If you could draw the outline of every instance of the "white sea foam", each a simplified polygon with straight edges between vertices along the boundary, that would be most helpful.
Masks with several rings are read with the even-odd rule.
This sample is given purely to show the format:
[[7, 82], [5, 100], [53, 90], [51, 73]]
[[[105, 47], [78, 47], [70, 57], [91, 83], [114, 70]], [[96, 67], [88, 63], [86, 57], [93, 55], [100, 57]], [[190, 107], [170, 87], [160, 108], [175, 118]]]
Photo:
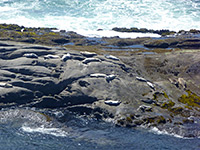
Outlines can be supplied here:
[[150, 129], [150, 133], [151, 132], [155, 134], [164, 135], [174, 136], [173, 137], [185, 139], [194, 139], [192, 138], [185, 137], [174, 133], [171, 133], [165, 130], [162, 130], [162, 131], [155, 127], [154, 127]]
[[[18, 1], [18, 0], [4, 0], [0, 2], [0, 23], [11, 23], [18, 24], [30, 27], [54, 27], [65, 30], [70, 31], [74, 31], [84, 35], [101, 37], [104, 36], [136, 37], [144, 36], [143, 34], [129, 33], [121, 33], [115, 32], [110, 30], [115, 27], [128, 27], [126, 28], [134, 27], [152, 29], [157, 29], [184, 30], [188, 30], [193, 28], [200, 29], [200, 10], [200, 2], [196, 0], [180, 0], [176, 1], [168, 0], [147, 0], [117, 0], [76, 0], [72, 1], [66, 0], [31, 0], [27, 1], [23, 0]], [[104, 29], [100, 32], [96, 29]], [[158, 36], [156, 35], [150, 35], [144, 35], [147, 36]]]
[[118, 32], [110, 30], [96, 31], [87, 31], [81, 30], [83, 31], [78, 31], [78, 33], [79, 33], [86, 36], [91, 37], [112, 37], [119, 36], [121, 38], [130, 38], [145, 37], [159, 37], [161, 36], [157, 34], [147, 33], [132, 33], [122, 32]]
[[69, 135], [68, 132], [65, 131], [60, 128], [54, 128], [41, 126], [39, 127], [35, 127], [23, 126], [21, 127], [22, 131], [30, 133], [38, 133], [47, 134], [59, 137], [64, 137]]

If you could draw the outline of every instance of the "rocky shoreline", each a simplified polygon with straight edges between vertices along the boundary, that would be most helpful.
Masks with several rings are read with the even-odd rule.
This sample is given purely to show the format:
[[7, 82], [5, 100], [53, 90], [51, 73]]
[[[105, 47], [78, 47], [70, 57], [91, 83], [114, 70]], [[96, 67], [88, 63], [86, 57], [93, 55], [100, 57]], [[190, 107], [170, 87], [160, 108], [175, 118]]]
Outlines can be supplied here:
[[49, 28], [27, 28], [14, 25], [1, 24], [0, 29], [0, 98], [1, 108], [9, 108], [11, 107], [47, 109], [65, 109], [79, 114], [107, 121], [111, 121], [119, 126], [130, 127], [142, 127], [151, 128], [156, 127], [160, 130], [180, 135], [184, 137], [199, 137], [200, 133], [200, 122], [199, 118], [200, 114], [200, 78], [199, 74], [200, 40], [197, 30], [194, 34], [193, 30], [179, 34], [157, 38], [150, 38], [122, 39], [118, 37], [106, 38], [91, 38], [85, 37], [74, 32], [66, 32], [64, 31], [54, 32]]

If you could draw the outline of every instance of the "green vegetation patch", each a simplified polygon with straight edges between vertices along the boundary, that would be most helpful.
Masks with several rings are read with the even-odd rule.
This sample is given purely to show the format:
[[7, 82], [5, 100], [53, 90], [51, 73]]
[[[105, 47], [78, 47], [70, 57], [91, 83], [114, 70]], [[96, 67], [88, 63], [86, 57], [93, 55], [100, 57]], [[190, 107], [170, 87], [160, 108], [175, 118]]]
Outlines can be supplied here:
[[156, 100], [157, 100], [162, 97], [169, 99], [169, 96], [165, 93], [167, 92], [162, 91], [164, 92], [155, 92], [153, 95], [153, 99]]
[[184, 94], [177, 100], [180, 102], [186, 104], [189, 106], [195, 107], [199, 107], [200, 109], [200, 96], [197, 95], [189, 90], [185, 91], [189, 94], [188, 95]]
[[20, 25], [12, 24], [0, 24], [0, 30], [11, 30], [20, 31], [23, 27], [18, 26]]
[[162, 108], [164, 109], [168, 109], [174, 106], [176, 104], [174, 102], [170, 100], [168, 103], [166, 102], [161, 105]]

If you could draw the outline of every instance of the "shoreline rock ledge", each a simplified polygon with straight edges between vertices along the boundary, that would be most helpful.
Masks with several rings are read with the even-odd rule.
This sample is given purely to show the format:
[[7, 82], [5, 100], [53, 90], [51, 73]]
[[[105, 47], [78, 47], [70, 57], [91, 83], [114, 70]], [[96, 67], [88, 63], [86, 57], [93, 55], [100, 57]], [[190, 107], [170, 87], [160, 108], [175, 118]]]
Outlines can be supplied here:
[[[35, 107], [41, 109], [59, 109], [61, 108], [107, 121], [110, 120], [119, 126], [132, 127], [148, 127], [146, 128], [156, 127], [161, 130], [171, 132], [188, 137], [199, 137], [200, 123], [198, 119], [200, 112], [199, 82], [194, 82], [199, 80], [199, 52], [193, 53], [180, 53], [164, 55], [162, 54], [146, 56], [139, 55], [135, 55], [127, 57], [123, 56], [116, 57], [112, 56], [113, 59], [107, 56], [89, 52], [81, 52], [61, 47], [55, 47], [26, 44], [10, 41], [0, 41], [0, 107], [5, 108], [13, 106], [20, 107]], [[178, 81], [181, 79], [184, 83], [184, 87], [175, 85], [170, 82], [169, 78]], [[188, 58], [187, 60], [182, 58]]]

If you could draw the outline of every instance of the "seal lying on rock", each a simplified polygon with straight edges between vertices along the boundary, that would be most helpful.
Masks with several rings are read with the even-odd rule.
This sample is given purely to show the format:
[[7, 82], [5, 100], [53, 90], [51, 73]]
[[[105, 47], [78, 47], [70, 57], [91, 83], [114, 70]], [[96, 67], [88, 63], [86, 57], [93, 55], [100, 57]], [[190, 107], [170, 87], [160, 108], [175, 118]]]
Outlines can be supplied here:
[[114, 60], [119, 61], [120, 59], [112, 55], [105, 55], [106, 58]]
[[147, 85], [154, 90], [155, 90], [155, 85], [151, 82], [142, 77], [140, 77], [136, 76], [136, 78], [137, 80], [142, 82], [146, 82]]
[[111, 106], [117, 106], [122, 102], [118, 101], [108, 100], [107, 99], [104, 103]]
[[22, 55], [27, 58], [39, 58], [37, 57], [39, 56], [34, 53], [29, 53]]
[[155, 88], [154, 84], [148, 81], [146, 82], [148, 86], [154, 90], [155, 90]]
[[148, 111], [152, 111], [152, 107], [150, 106], [143, 105], [139, 106], [140, 107], [136, 110], [141, 110], [143, 112]]
[[12, 88], [13, 86], [11, 84], [3, 82], [0, 82], [0, 87], [8, 88]]
[[180, 88], [181, 86], [184, 90], [186, 87], [186, 81], [182, 78], [178, 78], [178, 84]]
[[138, 81], [147, 82], [147, 80], [145, 78], [136, 76], [136, 78]]
[[63, 55], [61, 59], [64, 61], [68, 61], [67, 60], [72, 58], [72, 55], [71, 57], [70, 53], [66, 53], [68, 54]]
[[90, 77], [101, 78], [105, 78], [106, 76], [106, 74], [98, 73], [94, 73], [96, 74], [90, 74]]
[[112, 74], [113, 75], [107, 75], [106, 78], [107, 83], [108, 82], [113, 80], [117, 77], [116, 76]]
[[178, 87], [178, 81], [175, 79], [169, 78], [170, 83], [173, 84], [177, 87]]
[[102, 61], [98, 58], [87, 58], [83, 60], [82, 63], [87, 64], [91, 62], [100, 62]]
[[84, 52], [80, 52], [83, 56], [88, 57], [92, 57], [97, 55], [97, 54], [93, 52], [89, 52], [85, 51]]
[[44, 59], [58, 59], [61, 58], [57, 55], [53, 55], [49, 54], [45, 56], [44, 55]]

